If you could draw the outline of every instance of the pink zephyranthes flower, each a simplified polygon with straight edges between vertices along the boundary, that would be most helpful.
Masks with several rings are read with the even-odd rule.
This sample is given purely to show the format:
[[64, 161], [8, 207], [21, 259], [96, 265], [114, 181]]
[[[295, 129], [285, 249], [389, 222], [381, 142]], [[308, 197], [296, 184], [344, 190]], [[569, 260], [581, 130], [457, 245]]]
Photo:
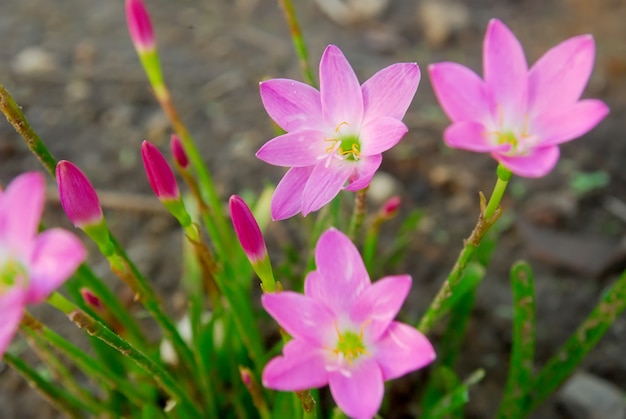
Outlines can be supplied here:
[[267, 364], [263, 373], [263, 385], [276, 390], [295, 391], [330, 385], [331, 392], [338, 405], [348, 416], [356, 418], [372, 418], [379, 409], [383, 398], [384, 381], [396, 378], [430, 364], [435, 358], [434, 349], [426, 337], [409, 325], [393, 321], [410, 290], [411, 279], [408, 275], [388, 276], [372, 284], [357, 249], [343, 233], [331, 228], [320, 237], [315, 250], [316, 270], [308, 274], [305, 284], [305, 295], [286, 291], [262, 296], [262, 305], [293, 339], [285, 345], [282, 356], [274, 358]]
[[343, 189], [357, 191], [368, 186], [382, 159], [381, 153], [396, 145], [407, 131], [407, 127], [401, 122], [416, 91], [420, 78], [419, 67], [414, 63], [400, 63], [392, 65], [378, 72], [361, 86], [352, 68], [340, 50], [332, 44], [326, 48], [320, 63], [320, 90], [294, 80], [274, 79], [260, 83], [260, 90], [263, 103], [269, 115], [287, 133], [269, 141], [257, 153], [257, 157], [270, 164], [287, 167], [291, 167], [277, 186], [271, 205], [271, 214], [275, 220], [288, 218], [300, 212], [304, 215], [317, 210], [329, 202]]
[[450, 147], [479, 152], [488, 152], [501, 164], [515, 174], [525, 177], [542, 177], [552, 170], [559, 158], [559, 144], [572, 140], [586, 133], [601, 121], [608, 113], [608, 108], [603, 102], [593, 99], [579, 99], [591, 74], [594, 61], [594, 40], [589, 34], [571, 38], [550, 49], [529, 70], [522, 46], [511, 31], [500, 20], [490, 20], [484, 42], [483, 61], [484, 81], [466, 67], [450, 62], [434, 64], [428, 67], [434, 89], [441, 105], [452, 122], [444, 134], [444, 140]]
[[73, 234], [61, 229], [50, 229], [38, 234], [38, 229], [44, 203], [45, 184], [42, 174], [33, 172], [20, 175], [11, 182], [5, 191], [0, 190], [0, 355], [4, 354], [21, 320], [25, 305], [42, 302], [70, 276], [87, 255], [81, 242]]

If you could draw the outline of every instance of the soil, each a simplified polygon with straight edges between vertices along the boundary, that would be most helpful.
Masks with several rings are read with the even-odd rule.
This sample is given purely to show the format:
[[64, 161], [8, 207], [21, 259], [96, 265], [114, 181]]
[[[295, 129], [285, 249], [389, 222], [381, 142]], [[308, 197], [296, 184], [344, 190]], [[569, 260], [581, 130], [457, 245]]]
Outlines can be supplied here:
[[[367, 23], [347, 27], [332, 22], [311, 2], [296, 2], [314, 69], [324, 48], [331, 42], [341, 47], [362, 81], [387, 64], [402, 61], [418, 61], [424, 76], [405, 121], [411, 130], [396, 149], [386, 153], [382, 169], [399, 183], [404, 213], [419, 208], [424, 216], [412, 239], [408, 261], [397, 269], [413, 276], [414, 288], [405, 308], [405, 321], [415, 321], [435, 295], [478, 215], [477, 191], [490, 192], [495, 180], [495, 162], [488, 156], [447, 149], [440, 138], [448, 122], [436, 102], [425, 69], [430, 62], [456, 61], [481, 72], [482, 40], [489, 18], [500, 17], [519, 37], [531, 63], [557, 42], [585, 32], [595, 35], [598, 59], [585, 96], [603, 99], [612, 110], [608, 118], [582, 138], [562, 146], [562, 157], [555, 171], [539, 180], [514, 179], [503, 203], [509, 221], [479, 292], [459, 368], [461, 376], [483, 367], [487, 376], [472, 389], [467, 418], [492, 418], [504, 383], [511, 335], [509, 269], [513, 262], [524, 257], [532, 263], [536, 273], [538, 321], [536, 365], [541, 366], [571, 334], [626, 262], [626, 173], [623, 166], [626, 156], [626, 0], [587, 1], [583, 0], [527, 1], [466, 0], [469, 16], [443, 44], [425, 40], [427, 29], [418, 16], [419, 1], [392, 0], [387, 12]], [[99, 190], [112, 193], [104, 200], [109, 224], [164, 294], [174, 292], [178, 273], [179, 232], [154, 199], [144, 175], [139, 152], [141, 140], [148, 138], [166, 150], [170, 128], [151, 95], [127, 33], [122, 1], [20, 0], [0, 4], [0, 82], [11, 92], [54, 155], [79, 164]], [[224, 0], [186, 1], [150, 0], [148, 4], [155, 24], [164, 71], [180, 111], [195, 137], [225, 199], [232, 193], [259, 192], [264, 184], [278, 182], [284, 171], [259, 162], [252, 154], [274, 133], [258, 96], [258, 81], [272, 77], [301, 78], [289, 35], [277, 2], [269, 0]], [[626, 389], [626, 319], [621, 316], [580, 368]], [[59, 416], [9, 368], [0, 367], [0, 404], [3, 418], [51, 418]], [[8, 123], [0, 121], [0, 182], [4, 184], [24, 170], [42, 170]], [[70, 228], [51, 192], [45, 222]], [[553, 397], [532, 418], [567, 418]], [[54, 328], [65, 334], [77, 334], [63, 318], [50, 317]], [[411, 417], [411, 403], [393, 410], [391, 417]], [[109, 279], [106, 266], [94, 250], [92, 258], [97, 270]], [[271, 225], [268, 236], [283, 237], [285, 227]], [[597, 185], [586, 188], [581, 182], [597, 179]], [[175, 295], [171, 309], [181, 306]]]

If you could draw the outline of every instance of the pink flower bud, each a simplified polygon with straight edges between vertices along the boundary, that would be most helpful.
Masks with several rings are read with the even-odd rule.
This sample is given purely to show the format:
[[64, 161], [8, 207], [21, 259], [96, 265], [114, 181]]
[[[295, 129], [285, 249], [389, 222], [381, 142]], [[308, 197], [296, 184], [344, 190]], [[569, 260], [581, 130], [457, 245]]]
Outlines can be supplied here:
[[139, 53], [145, 52], [150, 50], [154, 50], [156, 45], [151, 20], [146, 8], [142, 0], [126, 0], [126, 12], [127, 24], [133, 44]]
[[61, 160], [56, 167], [56, 177], [61, 204], [66, 214], [72, 223], [78, 228], [84, 229], [86, 227], [100, 224], [103, 220], [103, 214], [98, 197], [94, 188], [83, 172], [74, 164], [65, 160]]
[[384, 203], [380, 210], [381, 216], [385, 218], [390, 218], [395, 216], [401, 204], [401, 198], [398, 196], [393, 196]]
[[189, 161], [186, 153], [182, 145], [180, 138], [176, 134], [172, 134], [170, 142], [171, 151], [176, 163], [180, 168], [185, 169], [189, 166]]
[[173, 171], [158, 148], [146, 140], [142, 144], [142, 157], [146, 173], [150, 184], [156, 196], [162, 201], [171, 201], [180, 199], [180, 193]]
[[229, 205], [232, 222], [237, 236], [241, 244], [246, 255], [252, 264], [256, 264], [267, 256], [267, 252], [263, 236], [259, 226], [249, 208], [243, 199], [236, 195], [232, 195], [229, 200]]
[[244, 384], [248, 389], [252, 388], [254, 384], [251, 371], [250, 369], [243, 367], [239, 367], [240, 371], [241, 379]]
[[83, 299], [87, 305], [97, 311], [101, 311], [103, 307], [101, 301], [90, 289], [86, 288], [81, 288], [80, 293]]

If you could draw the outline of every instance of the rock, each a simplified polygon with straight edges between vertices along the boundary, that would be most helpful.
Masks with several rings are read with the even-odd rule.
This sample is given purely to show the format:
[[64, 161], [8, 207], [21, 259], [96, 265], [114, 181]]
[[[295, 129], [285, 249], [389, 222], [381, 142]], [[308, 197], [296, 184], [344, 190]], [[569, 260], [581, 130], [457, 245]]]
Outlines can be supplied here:
[[58, 67], [55, 57], [50, 53], [39, 47], [30, 47], [23, 50], [17, 55], [13, 61], [12, 68], [15, 73], [28, 76], [43, 75], [56, 71]]
[[385, 10], [389, 4], [389, 0], [315, 0], [319, 7], [327, 16], [340, 25], [350, 25], [364, 22], [375, 18], [381, 15]]
[[567, 269], [578, 274], [595, 278], [600, 278], [621, 268], [626, 262], [626, 242], [613, 238], [588, 234], [573, 234], [536, 226], [526, 221], [521, 220], [515, 224], [532, 256], [552, 266]]
[[467, 27], [470, 22], [469, 8], [465, 4], [453, 1], [435, 0], [426, 0], [421, 3], [418, 8], [418, 23], [422, 29], [427, 43], [432, 47], [440, 47], [456, 33]]
[[579, 372], [569, 379], [564, 386], [558, 393], [558, 399], [570, 416], [574, 419], [626, 419], [626, 400], [623, 393], [617, 388], [610, 383], [586, 372]]

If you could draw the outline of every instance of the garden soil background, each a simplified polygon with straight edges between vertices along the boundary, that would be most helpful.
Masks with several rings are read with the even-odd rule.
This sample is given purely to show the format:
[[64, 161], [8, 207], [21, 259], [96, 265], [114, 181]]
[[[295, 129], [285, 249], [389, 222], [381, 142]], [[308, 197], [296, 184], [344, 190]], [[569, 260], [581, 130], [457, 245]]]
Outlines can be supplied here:
[[[362, 82], [383, 67], [399, 61], [418, 61], [423, 78], [405, 120], [410, 130], [399, 146], [384, 155], [382, 170], [387, 176], [376, 188], [378, 194], [399, 193], [403, 199], [402, 215], [415, 208], [424, 214], [412, 238], [407, 260], [389, 273], [411, 273], [414, 284], [403, 311], [404, 320], [415, 322], [438, 290], [478, 216], [478, 191], [490, 192], [494, 184], [496, 163], [488, 156], [445, 148], [441, 135], [448, 122], [436, 102], [427, 75], [427, 64], [440, 61], [457, 61], [481, 73], [482, 41], [489, 18], [498, 17], [514, 31], [524, 46], [530, 63], [555, 44], [580, 33], [594, 34], [598, 60], [584, 96], [602, 98], [612, 110], [607, 119], [585, 137], [562, 146], [562, 158], [553, 172], [541, 180], [514, 179], [503, 202], [507, 225], [479, 292], [458, 369], [462, 377], [482, 366], [487, 377], [472, 389], [467, 410], [469, 418], [492, 418], [504, 384], [511, 335], [511, 300], [508, 271], [512, 263], [523, 257], [531, 262], [536, 272], [538, 320], [536, 365], [541, 367], [574, 330], [626, 263], [626, 54], [626, 0], [466, 1], [450, 6], [450, 13], [431, 14], [423, 1], [392, 0], [385, 12], [369, 21], [348, 26], [331, 21], [312, 1], [295, 1], [314, 70], [324, 49], [330, 42], [341, 47]], [[179, 314], [186, 301], [176, 292], [180, 270], [180, 232], [151, 193], [140, 159], [140, 142], [148, 138], [165, 151], [171, 130], [151, 94], [126, 30], [123, 0], [3, 0], [0, 5], [0, 81], [23, 107], [24, 112], [56, 158], [71, 160], [84, 170], [101, 193], [107, 219], [114, 232], [167, 299], [170, 312]], [[164, 71], [181, 114], [194, 136], [225, 200], [233, 193], [260, 192], [264, 185], [279, 181], [284, 170], [261, 163], [253, 154], [274, 132], [259, 98], [258, 81], [273, 77], [302, 78], [279, 4], [269, 0], [146, 0], [156, 29]], [[621, 316], [580, 368], [626, 391], [626, 317]], [[55, 418], [60, 416], [11, 369], [0, 365], [0, 417], [5, 418]], [[42, 169], [10, 125], [0, 117], [0, 183], [5, 184], [22, 171]], [[415, 417], [416, 405], [410, 385], [421, 385], [424, 372], [418, 372], [390, 388], [392, 404], [388, 418]], [[60, 210], [51, 178], [45, 222], [72, 228]], [[41, 309], [53, 328], [87, 346], [85, 340], [65, 318]], [[294, 222], [272, 223], [267, 231], [270, 242], [284, 244], [293, 238]], [[105, 263], [92, 247], [91, 262], [122, 296], [131, 300], [123, 286], [111, 276]], [[536, 418], [568, 418], [555, 396], [532, 416]], [[451, 27], [449, 20], [460, 10], [464, 13]], [[280, 246], [273, 246], [273, 257], [279, 258]], [[381, 203], [373, 200], [370, 209]]]

